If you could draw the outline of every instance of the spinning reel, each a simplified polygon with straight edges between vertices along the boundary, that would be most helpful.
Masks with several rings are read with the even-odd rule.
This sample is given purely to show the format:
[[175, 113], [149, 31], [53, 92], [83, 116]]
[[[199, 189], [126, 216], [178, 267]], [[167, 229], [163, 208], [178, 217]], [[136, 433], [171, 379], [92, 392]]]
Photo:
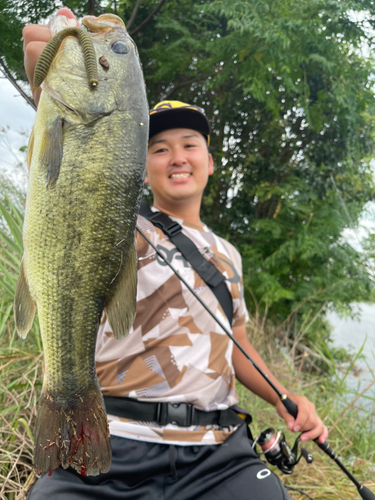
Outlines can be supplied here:
[[297, 437], [292, 449], [291, 449], [286, 441], [284, 433], [280, 430], [276, 431], [272, 428], [268, 428], [261, 433], [254, 441], [253, 448], [258, 444], [262, 450], [267, 460], [271, 465], [276, 466], [285, 474], [291, 474], [296, 466], [303, 457], [308, 464], [313, 463], [313, 456], [309, 451], [302, 447], [299, 457], [297, 459], [298, 451], [298, 446], [300, 442], [300, 436]]

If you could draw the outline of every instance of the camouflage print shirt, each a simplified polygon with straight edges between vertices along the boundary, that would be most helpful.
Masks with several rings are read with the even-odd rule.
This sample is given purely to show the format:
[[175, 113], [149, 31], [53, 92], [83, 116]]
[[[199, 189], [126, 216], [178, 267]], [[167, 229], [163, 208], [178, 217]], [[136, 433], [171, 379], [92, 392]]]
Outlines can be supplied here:
[[[237, 403], [238, 399], [235, 389], [235, 378], [232, 360], [233, 344], [224, 332], [168, 266], [155, 253], [152, 247], [137, 232], [138, 275], [137, 312], [134, 324], [128, 336], [120, 341], [116, 341], [107, 320], [99, 328], [96, 353], [97, 376], [104, 395], [118, 397], [125, 396], [143, 401], [160, 402], [187, 402], [202, 410], [226, 409]], [[226, 282], [233, 299], [233, 316], [232, 327], [244, 325], [247, 320], [247, 313], [243, 293], [241, 259], [239, 254], [231, 244], [215, 235], [204, 225], [194, 225], [175, 219], [182, 225], [184, 234], [192, 240], [204, 256], [227, 278]], [[141, 440], [183, 445], [221, 443], [232, 433], [233, 429], [221, 430], [214, 426], [194, 426], [183, 428], [170, 424], [162, 427], [154, 423], [134, 421], [109, 415], [109, 426], [111, 434]], [[230, 327], [228, 320], [215, 296], [162, 231], [140, 216], [137, 222], [153, 243], [224, 324]]]

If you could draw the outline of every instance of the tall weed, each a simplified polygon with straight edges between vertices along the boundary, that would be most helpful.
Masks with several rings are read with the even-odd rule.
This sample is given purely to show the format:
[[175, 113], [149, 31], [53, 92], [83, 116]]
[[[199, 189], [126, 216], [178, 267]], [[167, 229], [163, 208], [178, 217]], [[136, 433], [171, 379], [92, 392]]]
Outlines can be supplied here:
[[36, 405], [42, 376], [41, 369], [42, 347], [37, 317], [34, 321], [32, 329], [25, 340], [19, 338], [15, 329], [13, 317], [13, 301], [22, 255], [22, 232], [24, 195], [3, 178], [0, 182], [0, 446], [0, 499], [11, 499], [22, 498], [24, 489], [35, 479], [32, 470], [32, 433], [33, 423], [36, 413]]

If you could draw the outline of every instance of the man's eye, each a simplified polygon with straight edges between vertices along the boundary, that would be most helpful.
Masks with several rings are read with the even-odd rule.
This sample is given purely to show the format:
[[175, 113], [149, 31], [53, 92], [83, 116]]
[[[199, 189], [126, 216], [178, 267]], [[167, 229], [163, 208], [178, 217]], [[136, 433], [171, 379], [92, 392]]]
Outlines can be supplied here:
[[156, 150], [155, 153], [159, 153], [167, 151], [166, 150], [166, 148], [160, 148]]

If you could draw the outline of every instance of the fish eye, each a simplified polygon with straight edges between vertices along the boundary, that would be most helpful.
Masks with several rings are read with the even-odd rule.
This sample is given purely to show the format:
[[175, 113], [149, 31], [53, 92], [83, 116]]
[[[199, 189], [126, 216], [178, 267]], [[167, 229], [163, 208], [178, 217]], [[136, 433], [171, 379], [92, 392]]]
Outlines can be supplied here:
[[117, 41], [112, 44], [112, 49], [115, 53], [122, 54], [127, 54], [129, 51], [130, 50], [128, 45], [125, 42], [121, 41]]

